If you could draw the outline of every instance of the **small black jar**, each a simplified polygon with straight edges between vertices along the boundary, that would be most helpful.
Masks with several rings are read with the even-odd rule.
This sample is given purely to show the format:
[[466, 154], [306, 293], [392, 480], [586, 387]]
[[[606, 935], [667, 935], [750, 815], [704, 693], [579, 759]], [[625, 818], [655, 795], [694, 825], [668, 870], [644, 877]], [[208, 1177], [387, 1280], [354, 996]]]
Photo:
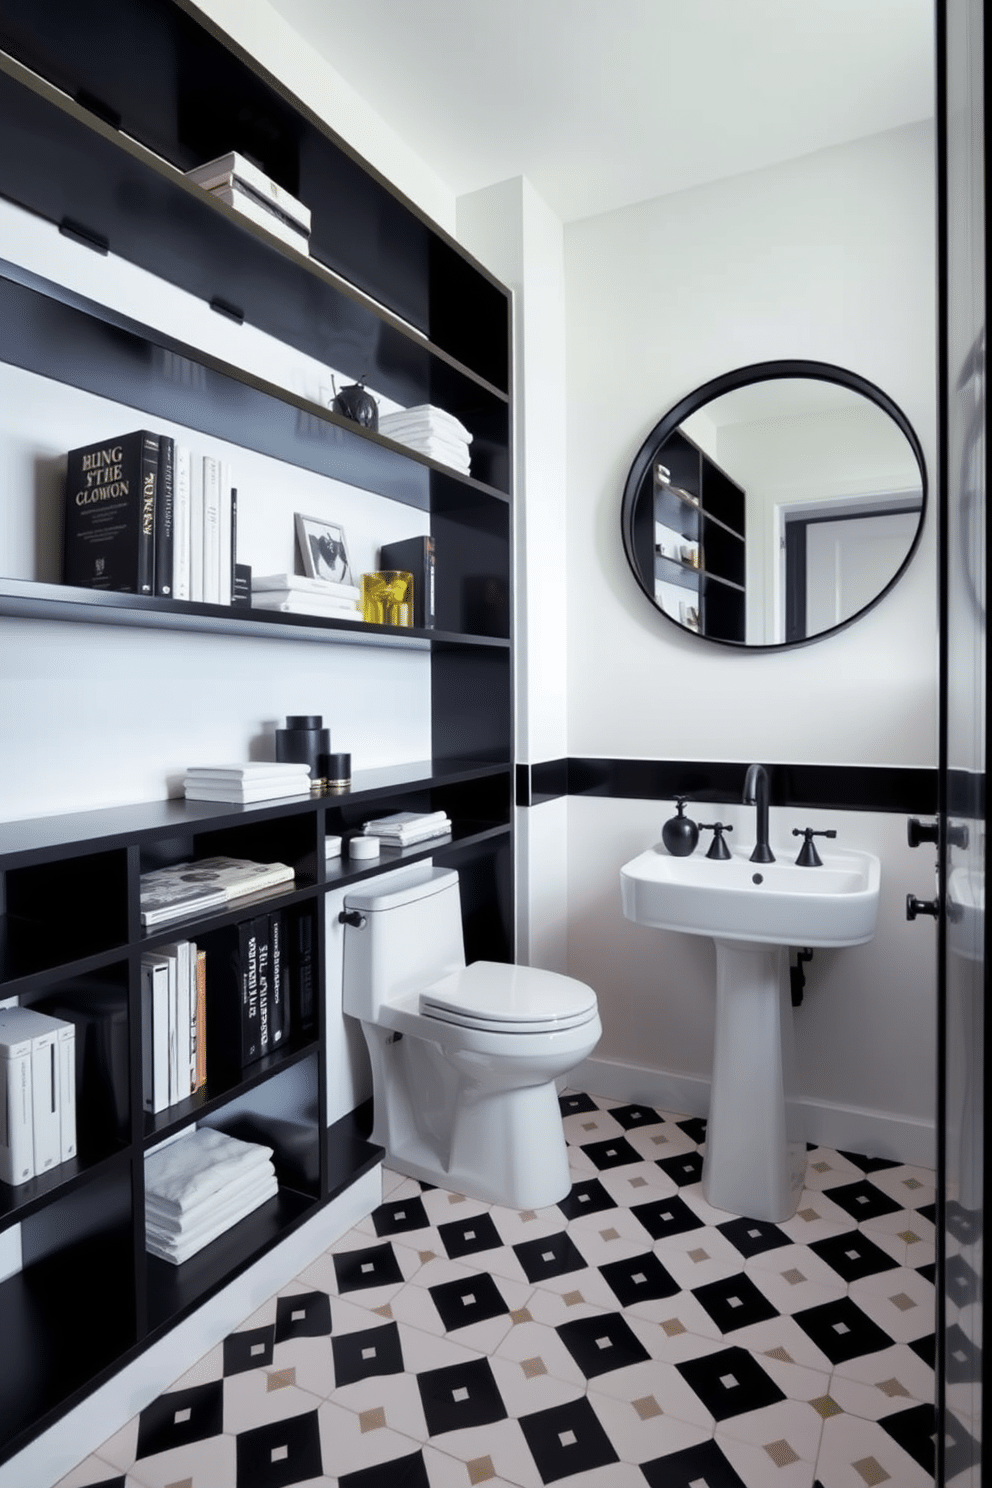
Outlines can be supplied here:
[[276, 759], [280, 762], [302, 763], [309, 765], [312, 783], [321, 779], [320, 757], [330, 752], [330, 729], [323, 727], [322, 715], [292, 715], [287, 717], [285, 729], [276, 729]]
[[694, 851], [698, 843], [699, 831], [696, 823], [684, 815], [686, 797], [676, 797], [677, 815], [666, 821], [662, 829], [662, 838], [664, 845], [670, 854], [677, 857], [688, 856]]

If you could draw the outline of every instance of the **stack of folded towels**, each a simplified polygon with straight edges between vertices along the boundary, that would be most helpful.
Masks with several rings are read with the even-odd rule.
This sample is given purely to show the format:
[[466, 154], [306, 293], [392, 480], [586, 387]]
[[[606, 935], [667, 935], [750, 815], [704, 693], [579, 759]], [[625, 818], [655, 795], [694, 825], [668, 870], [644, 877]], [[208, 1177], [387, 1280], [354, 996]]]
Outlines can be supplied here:
[[444, 810], [431, 812], [399, 811], [388, 816], [367, 821], [363, 828], [364, 835], [377, 838], [383, 845], [395, 847], [413, 846], [425, 841], [449, 834], [453, 825]]
[[361, 622], [363, 616], [358, 606], [360, 591], [357, 585], [288, 573], [252, 577], [251, 608], [291, 614], [306, 614]]
[[278, 1192], [270, 1147], [243, 1141], [206, 1127], [194, 1131], [152, 1152], [145, 1160], [146, 1224], [146, 1249], [153, 1255], [179, 1266]]
[[183, 782], [186, 799], [248, 804], [269, 800], [311, 795], [310, 765], [293, 762], [239, 762], [225, 765], [188, 767]]
[[465, 474], [470, 473], [470, 460], [469, 445], [472, 439], [471, 433], [457, 418], [441, 409], [428, 404], [415, 406], [396, 413], [379, 415], [379, 432]]

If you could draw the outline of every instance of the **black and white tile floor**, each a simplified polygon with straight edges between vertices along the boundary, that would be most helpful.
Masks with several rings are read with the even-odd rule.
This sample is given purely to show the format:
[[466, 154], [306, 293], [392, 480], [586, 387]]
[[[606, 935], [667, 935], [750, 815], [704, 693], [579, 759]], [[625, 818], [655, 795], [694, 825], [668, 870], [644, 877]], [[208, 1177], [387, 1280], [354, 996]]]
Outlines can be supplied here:
[[58, 1488], [269, 1488], [470, 1488], [474, 1485], [583, 1488], [851, 1488], [924, 1488], [933, 1481], [934, 1187], [929, 1171], [820, 1148], [808, 1152], [807, 1187], [795, 1217], [779, 1225], [728, 1216], [705, 1203], [699, 1182], [706, 1123], [639, 1106], [567, 1093], [561, 1098], [575, 1186], [559, 1205], [528, 1213], [490, 1206], [384, 1171], [384, 1203], [66, 1478]]

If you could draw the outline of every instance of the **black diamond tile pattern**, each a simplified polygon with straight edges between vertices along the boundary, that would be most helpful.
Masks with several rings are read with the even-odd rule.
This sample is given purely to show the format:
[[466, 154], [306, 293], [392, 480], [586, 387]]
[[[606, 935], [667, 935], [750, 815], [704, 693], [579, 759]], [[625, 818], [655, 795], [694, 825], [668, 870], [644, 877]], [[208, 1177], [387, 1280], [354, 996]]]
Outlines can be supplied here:
[[[573, 1155], [571, 1192], [546, 1210], [517, 1212], [473, 1202], [384, 1170], [384, 1202], [200, 1363], [193, 1387], [178, 1383], [86, 1464], [80, 1480], [118, 1488], [125, 1482], [209, 1483], [210, 1488], [280, 1488], [325, 1483], [344, 1488], [447, 1488], [450, 1483], [575, 1484], [575, 1488], [764, 1488], [776, 1484], [898, 1483], [901, 1488], [925, 1488], [933, 1469], [933, 1284], [932, 1194], [912, 1189], [925, 1202], [903, 1221], [890, 1194], [892, 1162], [817, 1151], [815, 1181], [793, 1219], [776, 1223], [716, 1214], [704, 1201], [700, 1182], [707, 1123], [699, 1117], [674, 1118], [655, 1107], [564, 1092], [559, 1101]], [[952, 1322], [946, 1344], [949, 1381], [964, 1385], [980, 1380], [982, 1360], [960, 1325]], [[966, 1319], [977, 1285], [963, 1258], [948, 1272], [948, 1303]], [[779, 1316], [780, 1277], [790, 1282], [788, 1315]], [[925, 1335], [903, 1343], [908, 1319]], [[865, 1417], [844, 1416], [865, 1400]], [[644, 1153], [674, 1153], [651, 1163]]]

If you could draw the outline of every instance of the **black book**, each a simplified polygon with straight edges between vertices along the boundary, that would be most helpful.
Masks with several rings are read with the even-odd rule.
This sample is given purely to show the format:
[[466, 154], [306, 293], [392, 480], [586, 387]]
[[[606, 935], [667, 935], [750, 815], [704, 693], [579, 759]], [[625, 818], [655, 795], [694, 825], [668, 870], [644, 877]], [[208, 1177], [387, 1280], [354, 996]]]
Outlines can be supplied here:
[[155, 515], [159, 459], [159, 436], [146, 429], [68, 452], [65, 507], [63, 582], [69, 585], [152, 595], [155, 591]]
[[269, 918], [269, 975], [271, 1047], [275, 1048], [288, 1042], [290, 1031], [290, 1009], [289, 994], [290, 974], [289, 959], [285, 952], [285, 921], [281, 912], [273, 912]]
[[273, 1046], [271, 1016], [271, 988], [270, 930], [269, 915], [262, 915], [253, 920], [252, 927], [256, 942], [258, 1035], [259, 1053], [262, 1057], [270, 1052]]
[[435, 541], [432, 535], [426, 535], [383, 545], [380, 549], [380, 567], [385, 570], [394, 570], [412, 573], [413, 578], [413, 623], [415, 627], [428, 628], [435, 626]]
[[314, 926], [312, 916], [309, 911], [300, 911], [293, 919], [292, 970], [296, 993], [297, 1012], [300, 1030], [312, 1031], [316, 1023]]
[[155, 553], [155, 593], [165, 597], [172, 597], [174, 593], [173, 573], [174, 561], [174, 479], [175, 443], [172, 437], [163, 435], [159, 439], [159, 459], [154, 521]]
[[258, 946], [254, 920], [247, 920], [238, 924], [225, 927], [211, 936], [207, 948], [207, 1039], [212, 1062], [241, 1070], [259, 1058], [261, 1053], [258, 990]]

